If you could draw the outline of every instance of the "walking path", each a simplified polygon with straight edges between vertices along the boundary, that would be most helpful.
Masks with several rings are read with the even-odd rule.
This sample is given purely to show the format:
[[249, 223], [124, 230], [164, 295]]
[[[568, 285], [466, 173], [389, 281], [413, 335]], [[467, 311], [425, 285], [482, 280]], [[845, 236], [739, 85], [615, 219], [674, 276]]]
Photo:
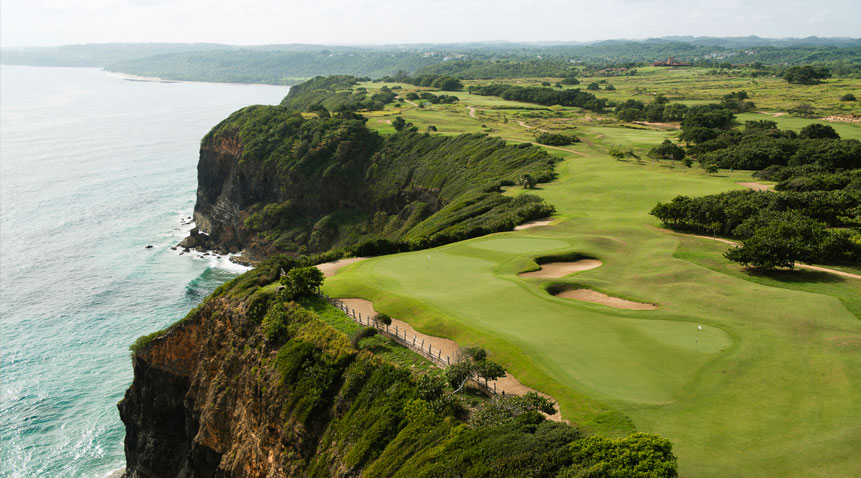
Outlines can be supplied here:
[[[439, 356], [441, 360], [448, 356], [447, 362], [454, 362], [459, 358], [460, 348], [457, 343], [449, 339], [432, 336], [418, 332], [410, 324], [392, 317], [392, 323], [389, 327], [390, 331], [409, 338], [414, 337], [417, 345], [421, 344], [423, 348], [430, 346], [433, 353]], [[495, 390], [500, 394], [515, 395], [519, 396], [534, 390], [522, 384], [514, 377], [510, 373], [506, 372], [505, 376], [489, 384], [490, 388]], [[361, 316], [367, 319], [377, 315], [372, 303], [366, 299], [348, 298], [338, 300]], [[331, 277], [341, 268], [353, 263], [368, 259], [361, 256], [361, 258], [349, 258], [317, 265], [318, 269], [324, 272], [324, 277]], [[557, 404], [557, 412], [552, 415], [547, 415], [548, 419], [559, 422], [563, 421]], [[536, 392], [543, 396], [552, 399], [548, 395]], [[431, 361], [438, 366], [437, 362]]]
[[[431, 346], [435, 356], [439, 350], [442, 357], [449, 357], [452, 364], [459, 358], [460, 348], [457, 343], [452, 340], [429, 335], [418, 332], [409, 324], [396, 318], [391, 318], [392, 322], [389, 328], [390, 332], [396, 330], [398, 334], [416, 338], [416, 344], [423, 344], [424, 348]], [[514, 376], [507, 372], [505, 376], [489, 383], [490, 388], [496, 390], [499, 395], [523, 395], [528, 392], [532, 391], [548, 398], [552, 398], [520, 383]], [[378, 313], [374, 310], [372, 302], [364, 299], [350, 298], [337, 299], [363, 317], [374, 317]], [[559, 422], [563, 421], [557, 404], [557, 412], [552, 415], [547, 415], [548, 419]]]
[[476, 111], [475, 107], [470, 106], [466, 106], [466, 107], [469, 111], [469, 116], [473, 118], [476, 118]]
[[575, 150], [554, 146], [546, 145], [540, 143], [520, 140], [509, 138], [501, 138], [507, 141], [522, 143], [526, 143], [545, 148], [553, 149], [572, 153], [581, 156], [587, 156], [586, 154]]
[[[861, 279], [861, 275], [824, 267], [795, 262], [794, 267], [801, 269], [805, 269], [834, 274], [839, 276], [856, 279]], [[741, 247], [740, 243], [731, 240], [702, 235], [691, 234], [692, 236], [716, 241], [728, 244], [734, 247]]]

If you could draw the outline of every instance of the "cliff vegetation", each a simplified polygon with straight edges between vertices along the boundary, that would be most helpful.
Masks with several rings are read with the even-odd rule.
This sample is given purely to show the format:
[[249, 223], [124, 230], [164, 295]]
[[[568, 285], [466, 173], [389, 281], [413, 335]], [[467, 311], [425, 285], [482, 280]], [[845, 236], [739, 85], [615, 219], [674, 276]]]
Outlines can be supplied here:
[[676, 463], [668, 441], [651, 435], [635, 434], [617, 441], [584, 434], [575, 427], [545, 420], [528, 399], [517, 397], [490, 399], [474, 393], [463, 398], [440, 384], [439, 371], [411, 352], [377, 335], [352, 344], [347, 334], [354, 335], [358, 326], [322, 301], [309, 296], [293, 303], [281, 300], [269, 280], [298, 263], [292, 258], [277, 256], [220, 288], [188, 317], [146, 343], [137, 345], [133, 354], [136, 378], [118, 407], [126, 427], [127, 477], [173, 476], [202, 477], [220, 476], [399, 477], [460, 476], [482, 477], [511, 476], [550, 477], [622, 476], [649, 477], [676, 476]]
[[[428, 247], [513, 228], [516, 224], [553, 214], [553, 207], [534, 195], [524, 194], [513, 197], [502, 194], [502, 187], [526, 182], [530, 185], [553, 180], [556, 158], [529, 144], [509, 145], [503, 140], [482, 134], [465, 134], [454, 136], [421, 134], [407, 124], [394, 134], [384, 136], [368, 128], [365, 119], [354, 112], [358, 104], [381, 101], [350, 90], [352, 77], [317, 78], [292, 90], [281, 106], [253, 106], [237, 111], [210, 131], [202, 140], [195, 219], [203, 234], [194, 234], [183, 246], [247, 250], [258, 257], [280, 252], [309, 253], [348, 248], [354, 253], [375, 254]], [[339, 110], [331, 115], [326, 105]]]

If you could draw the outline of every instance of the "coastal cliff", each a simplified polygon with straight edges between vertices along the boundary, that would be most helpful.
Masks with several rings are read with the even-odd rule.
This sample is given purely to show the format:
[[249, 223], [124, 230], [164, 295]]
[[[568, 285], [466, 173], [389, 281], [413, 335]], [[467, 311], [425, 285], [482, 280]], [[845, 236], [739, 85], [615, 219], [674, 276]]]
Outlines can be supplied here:
[[[362, 328], [323, 301], [308, 296], [295, 303], [278, 296], [273, 286], [282, 269], [296, 266], [296, 261], [279, 255], [216, 290], [202, 305], [172, 327], [140, 339], [133, 347], [134, 381], [117, 407], [125, 427], [126, 478], [175, 477], [327, 477], [510, 476], [555, 477], [595, 476], [600, 471], [622, 472], [629, 466], [649, 474], [624, 476], [675, 476], [676, 464], [668, 441], [640, 433], [617, 441], [585, 435], [572, 425], [547, 421], [526, 397], [486, 398], [474, 394], [465, 400], [442, 385], [441, 371], [389, 340], [375, 335], [352, 343], [348, 337]], [[621, 457], [616, 464], [607, 458], [616, 452]]]
[[526, 176], [540, 183], [553, 179], [555, 158], [530, 145], [511, 146], [499, 139], [481, 135], [440, 136], [404, 131], [386, 137], [368, 128], [363, 118], [350, 114], [333, 117], [323, 114], [301, 113], [285, 106], [252, 106], [236, 112], [213, 129], [201, 142], [197, 194], [194, 217], [197, 227], [180, 245], [187, 248], [212, 249], [222, 253], [243, 251], [246, 257], [258, 260], [276, 253], [306, 254], [355, 247], [363, 243], [387, 244], [382, 250], [367, 251], [376, 254], [436, 245], [512, 228], [519, 223], [551, 214], [554, 208], [536, 196], [525, 194], [513, 198], [501, 194], [501, 185], [513, 185]]

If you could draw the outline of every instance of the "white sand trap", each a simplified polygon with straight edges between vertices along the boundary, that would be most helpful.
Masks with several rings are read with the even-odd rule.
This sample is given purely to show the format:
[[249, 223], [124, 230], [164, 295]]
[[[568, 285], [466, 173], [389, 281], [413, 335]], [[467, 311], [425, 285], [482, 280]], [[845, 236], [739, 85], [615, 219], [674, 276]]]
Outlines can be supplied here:
[[658, 309], [656, 305], [652, 304], [635, 302], [611, 296], [589, 289], [575, 289], [563, 291], [555, 296], [559, 297], [593, 303], [621, 309], [636, 310], [653, 310]]
[[547, 226], [551, 224], [553, 220], [549, 218], [541, 218], [543, 219], [538, 219], [530, 221], [524, 223], [514, 227], [514, 230], [517, 231], [532, 228], [532, 227]]
[[758, 191], [765, 191], [773, 189], [775, 185], [768, 185], [757, 182], [739, 182], [735, 183], [747, 188]]
[[[418, 332], [407, 323], [392, 317], [392, 324], [388, 327], [392, 333], [397, 326], [398, 334], [403, 335], [405, 331], [408, 338], [416, 337], [416, 343], [424, 343], [424, 346], [431, 345], [433, 351], [442, 350], [442, 357], [449, 356], [452, 360], [459, 355], [460, 347], [453, 340], [432, 336]], [[521, 395], [534, 390], [520, 383], [514, 376], [506, 372], [505, 376], [495, 381], [497, 391], [506, 395]], [[373, 307], [373, 303], [365, 299], [345, 298], [339, 300], [364, 318], [375, 316], [377, 313]], [[561, 413], [557, 404], [557, 412], [552, 415], [544, 415], [549, 419], [561, 423]], [[553, 399], [544, 393], [536, 392], [548, 398]]]
[[584, 271], [596, 268], [603, 264], [600, 260], [594, 259], [583, 259], [578, 261], [568, 262], [556, 262], [541, 264], [541, 270], [521, 273], [518, 276], [528, 278], [560, 278], [576, 272]]
[[367, 259], [366, 257], [358, 257], [354, 258], [349, 258], [343, 259], [336, 261], [319, 264], [316, 267], [322, 271], [325, 277], [331, 277], [335, 275], [339, 269], [348, 265]]

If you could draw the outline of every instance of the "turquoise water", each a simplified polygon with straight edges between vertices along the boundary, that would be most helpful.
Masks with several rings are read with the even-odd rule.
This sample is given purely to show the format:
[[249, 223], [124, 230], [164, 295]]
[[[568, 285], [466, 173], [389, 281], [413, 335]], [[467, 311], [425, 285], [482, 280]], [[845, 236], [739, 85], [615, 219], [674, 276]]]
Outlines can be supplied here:
[[183, 220], [192, 214], [196, 187], [196, 166], [200, 138], [221, 119], [246, 104], [277, 104], [287, 92], [287, 87], [129, 81], [95, 69], [0, 66], [0, 475], [11, 477], [103, 477], [124, 466], [123, 445], [124, 430], [115, 407], [133, 378], [128, 347], [135, 338], [177, 321], [215, 287], [242, 270], [223, 258], [182, 255], [170, 249], [192, 227]]

